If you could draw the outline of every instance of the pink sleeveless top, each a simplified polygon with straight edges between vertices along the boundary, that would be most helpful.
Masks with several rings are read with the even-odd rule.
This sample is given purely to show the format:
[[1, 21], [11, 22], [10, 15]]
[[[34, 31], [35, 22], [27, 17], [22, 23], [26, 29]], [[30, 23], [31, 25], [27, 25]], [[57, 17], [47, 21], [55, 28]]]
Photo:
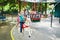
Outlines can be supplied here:
[[20, 22], [19, 15], [17, 18], [17, 22]]

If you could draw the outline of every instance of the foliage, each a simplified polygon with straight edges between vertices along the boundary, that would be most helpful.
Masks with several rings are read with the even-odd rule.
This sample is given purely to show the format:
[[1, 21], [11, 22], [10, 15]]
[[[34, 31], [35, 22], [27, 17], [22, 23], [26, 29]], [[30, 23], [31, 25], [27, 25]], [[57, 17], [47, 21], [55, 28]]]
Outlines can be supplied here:
[[0, 12], [1, 10], [5, 12], [3, 13], [10, 13], [19, 9], [18, 8], [17, 0], [0, 0]]

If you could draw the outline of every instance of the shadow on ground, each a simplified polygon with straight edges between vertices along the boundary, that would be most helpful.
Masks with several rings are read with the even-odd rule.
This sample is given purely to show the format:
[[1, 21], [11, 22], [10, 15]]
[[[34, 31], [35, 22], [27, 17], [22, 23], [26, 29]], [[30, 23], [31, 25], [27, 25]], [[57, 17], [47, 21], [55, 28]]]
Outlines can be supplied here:
[[10, 22], [6, 22], [4, 23], [0, 23], [0, 40], [11, 40], [10, 33], [10, 31], [14, 25], [15, 24], [10, 24]]

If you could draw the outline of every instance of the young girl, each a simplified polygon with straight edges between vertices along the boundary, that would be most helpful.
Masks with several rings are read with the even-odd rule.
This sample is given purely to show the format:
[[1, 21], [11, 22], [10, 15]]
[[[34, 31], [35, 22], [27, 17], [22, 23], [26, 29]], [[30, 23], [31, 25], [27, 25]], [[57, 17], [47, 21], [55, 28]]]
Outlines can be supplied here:
[[18, 14], [17, 21], [16, 28], [20, 23], [20, 31], [22, 34], [22, 27], [25, 21], [25, 19], [23, 15], [19, 13]]
[[25, 16], [25, 23], [23, 25], [23, 30], [28, 32], [29, 33], [29, 37], [31, 37], [31, 32], [32, 34], [30, 27], [30, 20], [27, 16], [26, 14]]

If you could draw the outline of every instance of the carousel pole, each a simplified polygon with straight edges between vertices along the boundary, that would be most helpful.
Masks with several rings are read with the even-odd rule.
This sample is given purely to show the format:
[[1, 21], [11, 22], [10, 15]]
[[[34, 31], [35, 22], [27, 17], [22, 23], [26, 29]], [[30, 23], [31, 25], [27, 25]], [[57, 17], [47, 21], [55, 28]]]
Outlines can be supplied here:
[[[60, 2], [57, 2], [52, 10], [51, 17], [51, 27], [52, 27], [53, 15], [53, 11], [54, 9]], [[60, 20], [60, 19], [59, 18], [59, 20]]]
[[52, 10], [51, 17], [51, 26], [52, 28], [53, 17], [52, 13], [54, 12]]
[[59, 24], [60, 22], [60, 17], [59, 19]]

